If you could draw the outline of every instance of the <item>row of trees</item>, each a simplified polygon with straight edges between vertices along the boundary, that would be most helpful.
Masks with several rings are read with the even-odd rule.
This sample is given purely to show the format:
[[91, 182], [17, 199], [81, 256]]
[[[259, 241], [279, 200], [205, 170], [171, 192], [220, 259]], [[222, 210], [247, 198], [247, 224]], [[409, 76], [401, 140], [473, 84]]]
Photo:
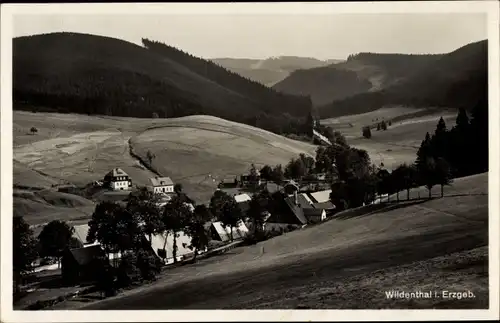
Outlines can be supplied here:
[[[388, 126], [392, 126], [390, 125], [392, 124], [390, 120], [386, 123], [384, 119], [382, 122], [377, 123], [376, 130], [379, 131], [381, 130], [386, 131]], [[362, 134], [364, 138], [370, 139], [372, 135], [371, 132], [371, 127], [369, 126], [364, 126], [362, 129]]]

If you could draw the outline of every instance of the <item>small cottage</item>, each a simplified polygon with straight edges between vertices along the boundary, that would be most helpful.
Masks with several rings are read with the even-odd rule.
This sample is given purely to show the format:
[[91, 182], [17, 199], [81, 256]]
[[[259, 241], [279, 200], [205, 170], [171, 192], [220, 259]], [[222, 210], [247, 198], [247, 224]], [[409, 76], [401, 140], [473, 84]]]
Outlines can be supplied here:
[[315, 224], [313, 223], [318, 223], [325, 220], [326, 218], [326, 212], [324, 209], [308, 208], [304, 208], [303, 211], [308, 223]]
[[[174, 247], [174, 236], [170, 233], [165, 233], [163, 234], [157, 234], [152, 236], [152, 241], [150, 242], [148, 237], [146, 234], [145, 238], [147, 242], [150, 246], [155, 255], [165, 264], [169, 264], [174, 263], [174, 257], [173, 253]], [[187, 257], [194, 255], [194, 250], [190, 249], [191, 242], [191, 238], [182, 231], [179, 231], [176, 240], [177, 251], [176, 254], [176, 260], [181, 261]], [[198, 255], [207, 251], [205, 250], [198, 250]]]
[[149, 189], [154, 193], [173, 193], [174, 191], [174, 184], [170, 177], [157, 177], [159, 176], [152, 178], [148, 179], [150, 180], [150, 184]]
[[308, 222], [306, 217], [304, 214], [304, 210], [299, 204], [298, 194], [296, 193], [288, 197], [285, 193], [280, 196], [276, 196], [275, 205], [270, 216], [267, 220], [264, 227], [266, 231], [281, 231], [292, 228], [295, 229], [305, 226]]
[[86, 282], [95, 282], [101, 273], [104, 266], [109, 265], [109, 261], [105, 253], [99, 245], [94, 245], [88, 247], [73, 249], [66, 249], [63, 253], [61, 260], [61, 271], [63, 282], [70, 284], [80, 284]]
[[[210, 227], [210, 231], [212, 239], [224, 242], [229, 242], [231, 238], [231, 228], [223, 226], [222, 222], [218, 221], [216, 222], [212, 222]], [[243, 221], [240, 221], [239, 225], [232, 230], [233, 236], [233, 240], [243, 239], [247, 235], [249, 231], [247, 227]]]

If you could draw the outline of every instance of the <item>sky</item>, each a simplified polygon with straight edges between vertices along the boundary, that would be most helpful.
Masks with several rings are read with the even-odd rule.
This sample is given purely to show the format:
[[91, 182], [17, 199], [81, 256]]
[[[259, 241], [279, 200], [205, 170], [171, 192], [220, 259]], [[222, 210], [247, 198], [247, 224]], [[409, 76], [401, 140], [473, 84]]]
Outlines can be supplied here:
[[14, 37], [63, 31], [84, 33], [114, 37], [141, 45], [141, 38], [159, 41], [176, 47], [197, 56], [208, 58], [230, 57], [235, 58], [263, 58], [281, 56], [295, 56], [312, 57], [320, 59], [345, 59], [348, 55], [363, 52], [390, 53], [409, 53], [418, 54], [450, 52], [466, 44], [487, 38], [486, 15], [480, 13], [392, 14], [328, 14], [241, 14], [235, 15], [213, 14], [161, 14], [65, 15], [15, 15], [13, 29]]

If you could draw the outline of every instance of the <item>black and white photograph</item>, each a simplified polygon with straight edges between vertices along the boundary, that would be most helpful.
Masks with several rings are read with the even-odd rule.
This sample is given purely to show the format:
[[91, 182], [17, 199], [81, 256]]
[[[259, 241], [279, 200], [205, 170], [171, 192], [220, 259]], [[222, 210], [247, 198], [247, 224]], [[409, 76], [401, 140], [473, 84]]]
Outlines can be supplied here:
[[382, 2], [364, 3], [203, 3], [16, 4], [2, 5], [1, 153], [2, 232], [1, 236], [2, 322], [79, 322], [226, 319], [211, 310], [252, 310], [228, 312], [227, 319], [247, 320], [420, 319], [499, 318], [498, 201], [499, 7], [496, 1]]

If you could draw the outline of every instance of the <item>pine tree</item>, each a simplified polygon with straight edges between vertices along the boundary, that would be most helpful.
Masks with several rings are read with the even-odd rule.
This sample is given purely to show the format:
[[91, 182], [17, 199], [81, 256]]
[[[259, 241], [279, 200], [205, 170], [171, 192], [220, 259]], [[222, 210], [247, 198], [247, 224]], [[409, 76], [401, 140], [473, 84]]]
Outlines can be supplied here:
[[468, 130], [470, 124], [468, 115], [467, 114], [464, 108], [460, 108], [456, 120], [456, 129], [462, 132], [463, 131], [464, 132]]
[[305, 131], [304, 131], [311, 139], [313, 136], [313, 131], [315, 122], [314, 119], [313, 115], [312, 110], [308, 113], [307, 117], [306, 122], [304, 126], [305, 127]]
[[488, 106], [487, 97], [481, 99], [472, 111], [472, 118], [470, 122], [471, 140], [474, 144], [472, 147], [472, 155], [474, 156], [473, 165], [474, 163], [473, 170], [475, 173], [488, 171], [488, 146], [489, 142], [488, 133]]
[[438, 122], [435, 132], [431, 140], [432, 144], [431, 143], [432, 149], [432, 156], [435, 158], [441, 157], [448, 158], [447, 140], [448, 134], [445, 122], [443, 118], [441, 117]]
[[423, 140], [419, 149], [417, 152], [417, 158], [415, 163], [418, 169], [419, 168], [420, 169], [424, 164], [425, 163], [427, 158], [431, 156], [431, 138], [429, 133], [427, 132], [424, 140]]

